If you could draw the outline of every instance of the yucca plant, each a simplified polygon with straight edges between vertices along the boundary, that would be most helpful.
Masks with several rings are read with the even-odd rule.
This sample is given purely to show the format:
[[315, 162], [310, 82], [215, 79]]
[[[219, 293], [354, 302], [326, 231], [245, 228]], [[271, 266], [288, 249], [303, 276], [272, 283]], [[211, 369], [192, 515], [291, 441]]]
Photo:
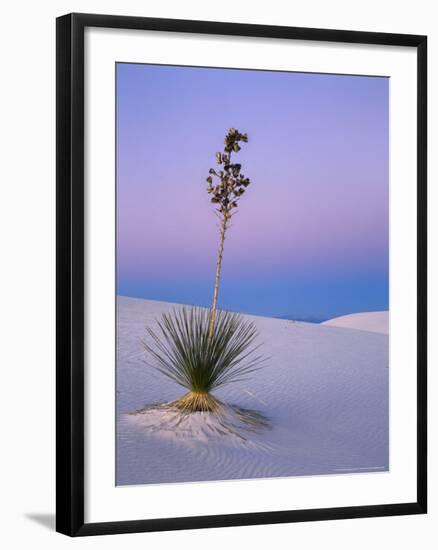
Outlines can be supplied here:
[[255, 356], [257, 331], [254, 324], [247, 321], [239, 314], [218, 310], [217, 306], [225, 236], [231, 219], [246, 188], [251, 181], [241, 173], [241, 164], [232, 162], [232, 153], [237, 153], [241, 148], [239, 143], [248, 141], [248, 136], [231, 127], [225, 138], [225, 146], [223, 152], [216, 153], [216, 161], [220, 168], [211, 168], [207, 179], [208, 185], [207, 192], [212, 195], [211, 202], [217, 206], [216, 213], [220, 221], [219, 245], [212, 305], [210, 310], [200, 308], [178, 309], [169, 314], [164, 314], [158, 324], [158, 332], [147, 329], [152, 341], [151, 345], [145, 343], [145, 348], [154, 360], [154, 365], [160, 372], [188, 390], [187, 394], [169, 405], [185, 412], [218, 412], [222, 405], [211, 393], [227, 383], [238, 381], [258, 368], [263, 360], [260, 356]]
[[258, 346], [253, 345], [258, 333], [253, 323], [245, 321], [239, 314], [222, 311], [217, 312], [214, 334], [210, 337], [210, 313], [208, 309], [183, 307], [168, 314], [164, 314], [158, 324], [159, 330], [155, 332], [149, 328], [148, 332], [151, 338], [152, 344], [145, 344], [145, 348], [155, 360], [155, 367], [163, 374], [190, 392], [170, 404], [185, 412], [201, 411], [208, 412], [217, 412], [222, 405], [210, 392], [230, 382], [236, 382], [259, 367], [262, 358], [253, 354]]

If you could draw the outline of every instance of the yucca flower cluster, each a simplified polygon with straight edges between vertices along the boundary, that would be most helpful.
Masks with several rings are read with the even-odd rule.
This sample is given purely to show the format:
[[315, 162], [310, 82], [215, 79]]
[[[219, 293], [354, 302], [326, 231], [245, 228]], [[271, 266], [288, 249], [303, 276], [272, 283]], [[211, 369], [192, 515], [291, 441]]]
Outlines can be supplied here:
[[[208, 185], [207, 189], [208, 193], [212, 195], [211, 202], [218, 205], [217, 211], [227, 220], [231, 218], [231, 211], [237, 207], [239, 199], [244, 193], [246, 188], [250, 185], [250, 179], [241, 173], [242, 164], [231, 162], [231, 156], [233, 152], [238, 153], [241, 149], [239, 142], [248, 142], [248, 137], [246, 133], [241, 133], [234, 128], [231, 128], [225, 138], [225, 143], [224, 152], [216, 152], [216, 163], [222, 167], [220, 169], [210, 168], [207, 179]], [[218, 179], [217, 184], [213, 184], [213, 177]]]

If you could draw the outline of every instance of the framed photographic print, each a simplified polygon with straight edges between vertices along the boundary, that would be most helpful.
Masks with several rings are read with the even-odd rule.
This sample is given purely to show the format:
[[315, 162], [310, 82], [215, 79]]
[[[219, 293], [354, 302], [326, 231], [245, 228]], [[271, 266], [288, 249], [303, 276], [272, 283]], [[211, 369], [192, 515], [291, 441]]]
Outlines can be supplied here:
[[421, 36], [70, 13], [57, 19], [57, 531], [73, 536], [426, 513], [426, 37]]

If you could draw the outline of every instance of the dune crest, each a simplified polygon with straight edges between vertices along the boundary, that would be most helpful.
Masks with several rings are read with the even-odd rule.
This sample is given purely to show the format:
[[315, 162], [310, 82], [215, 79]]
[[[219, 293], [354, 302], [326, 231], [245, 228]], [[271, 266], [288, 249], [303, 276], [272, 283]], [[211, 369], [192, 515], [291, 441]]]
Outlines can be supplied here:
[[358, 313], [337, 317], [321, 323], [323, 325], [342, 328], [348, 328], [384, 334], [389, 334], [389, 311], [378, 311], [376, 312], [368, 312]]

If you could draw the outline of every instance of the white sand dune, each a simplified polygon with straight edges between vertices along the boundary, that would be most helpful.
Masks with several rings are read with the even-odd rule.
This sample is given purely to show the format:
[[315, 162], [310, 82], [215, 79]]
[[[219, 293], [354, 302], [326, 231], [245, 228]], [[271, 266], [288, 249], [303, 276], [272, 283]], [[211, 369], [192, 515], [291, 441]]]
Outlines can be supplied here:
[[[223, 388], [215, 394], [230, 410], [225, 427], [206, 413], [196, 413], [184, 419], [172, 418], [162, 404], [183, 395], [185, 391], [147, 364], [141, 341], [147, 339], [145, 326], [154, 326], [160, 314], [176, 306], [168, 303], [118, 297], [117, 408], [117, 485], [216, 480], [376, 471], [388, 470], [388, 338], [386, 334], [270, 318], [248, 316], [258, 327], [264, 355], [269, 358], [264, 367], [245, 380]], [[251, 410], [269, 420], [269, 427], [233, 433], [237, 410]]]
[[351, 314], [331, 319], [322, 323], [323, 325], [335, 327], [346, 328], [380, 333], [388, 335], [389, 333], [389, 311], [379, 311], [375, 312], [367, 312]]

